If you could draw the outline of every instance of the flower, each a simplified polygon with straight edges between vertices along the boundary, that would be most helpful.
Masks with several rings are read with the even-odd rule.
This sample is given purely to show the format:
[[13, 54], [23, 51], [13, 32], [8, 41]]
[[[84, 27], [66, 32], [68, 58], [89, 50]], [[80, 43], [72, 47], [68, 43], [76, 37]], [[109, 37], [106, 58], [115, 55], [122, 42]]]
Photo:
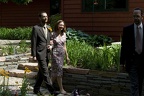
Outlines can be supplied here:
[[38, 70], [40, 69], [36, 66], [35, 69]]
[[51, 32], [52, 32], [52, 28], [50, 27], [47, 29]]
[[29, 70], [26, 66], [25, 69], [25, 73], [28, 73], [32, 71], [30, 70]]
[[18, 81], [14, 82], [17, 84], [18, 84]]
[[3, 69], [0, 70], [0, 75], [8, 77], [9, 73]]

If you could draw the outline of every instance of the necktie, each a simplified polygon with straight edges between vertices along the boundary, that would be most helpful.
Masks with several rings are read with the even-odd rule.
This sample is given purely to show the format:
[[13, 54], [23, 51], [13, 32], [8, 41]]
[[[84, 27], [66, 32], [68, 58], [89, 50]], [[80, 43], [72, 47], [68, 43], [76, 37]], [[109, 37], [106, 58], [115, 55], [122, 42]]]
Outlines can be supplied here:
[[47, 39], [47, 28], [45, 27], [43, 28], [45, 36]]
[[136, 44], [136, 51], [139, 55], [142, 51], [142, 37], [139, 30], [140, 29], [137, 25], [136, 33], [136, 37], [135, 40], [136, 38], [135, 44], [136, 42], [135, 46]]

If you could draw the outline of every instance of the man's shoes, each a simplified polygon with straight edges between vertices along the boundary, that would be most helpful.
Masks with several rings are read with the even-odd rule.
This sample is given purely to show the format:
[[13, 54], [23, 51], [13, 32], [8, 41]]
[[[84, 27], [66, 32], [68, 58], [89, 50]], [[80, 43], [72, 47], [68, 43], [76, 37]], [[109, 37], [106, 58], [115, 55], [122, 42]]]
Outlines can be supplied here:
[[41, 95], [45, 95], [40, 91], [34, 91], [33, 90], [34, 94]]

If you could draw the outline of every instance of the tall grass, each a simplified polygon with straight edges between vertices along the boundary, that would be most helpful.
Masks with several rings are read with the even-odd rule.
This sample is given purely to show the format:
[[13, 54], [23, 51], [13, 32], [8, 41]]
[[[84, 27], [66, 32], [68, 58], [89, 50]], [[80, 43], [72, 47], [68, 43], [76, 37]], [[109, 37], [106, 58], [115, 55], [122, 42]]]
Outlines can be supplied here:
[[69, 56], [71, 62], [70, 64], [76, 67], [86, 68], [90, 69], [107, 70], [114, 71], [118, 71], [119, 59], [120, 45], [104, 46], [100, 48], [96, 48], [91, 46], [88, 44], [84, 42], [80, 42], [75, 40], [68, 40], [67, 44], [67, 48]]

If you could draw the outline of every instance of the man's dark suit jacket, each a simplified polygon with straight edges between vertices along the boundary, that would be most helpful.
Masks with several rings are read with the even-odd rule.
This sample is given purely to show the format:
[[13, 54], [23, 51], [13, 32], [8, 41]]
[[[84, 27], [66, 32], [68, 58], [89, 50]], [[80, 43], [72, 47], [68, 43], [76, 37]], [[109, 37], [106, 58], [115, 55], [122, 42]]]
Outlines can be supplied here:
[[[126, 66], [126, 71], [128, 71], [135, 58], [136, 54], [135, 49], [135, 37], [134, 28], [134, 24], [133, 24], [131, 25], [130, 25], [126, 27], [123, 28], [123, 33], [121, 45], [121, 49], [120, 60], [120, 64], [125, 64]], [[144, 56], [144, 48], [143, 46], [142, 52], [141, 55]], [[143, 26], [143, 36], [144, 34], [144, 24]], [[144, 36], [143, 37], [143, 45], [144, 47]], [[144, 62], [144, 59], [143, 60]]]
[[[43, 60], [48, 56], [49, 57], [47, 46], [48, 44], [49, 46], [50, 40], [50, 34], [49, 29], [47, 35], [47, 39], [46, 39], [43, 29], [43, 27], [39, 25], [35, 25], [32, 30], [31, 46], [31, 54], [34, 58], [36, 55], [38, 61], [39, 60]], [[47, 26], [48, 29], [50, 26]]]

